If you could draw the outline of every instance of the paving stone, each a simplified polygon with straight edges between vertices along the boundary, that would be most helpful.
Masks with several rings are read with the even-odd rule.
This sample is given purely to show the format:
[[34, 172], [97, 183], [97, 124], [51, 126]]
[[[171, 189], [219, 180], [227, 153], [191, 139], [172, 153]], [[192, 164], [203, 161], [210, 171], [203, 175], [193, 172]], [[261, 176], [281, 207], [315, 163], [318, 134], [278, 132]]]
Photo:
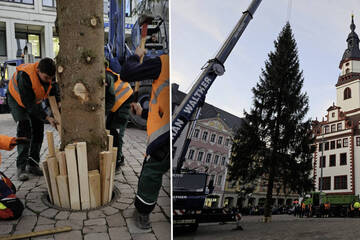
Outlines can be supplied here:
[[107, 221], [109, 227], [118, 227], [125, 226], [126, 224], [123, 216], [119, 213], [106, 217], [106, 221]]
[[158, 197], [157, 204], [161, 206], [170, 206], [170, 198], [168, 197]]
[[162, 208], [164, 212], [164, 213], [167, 217], [168, 218], [170, 219], [171, 217], [171, 210], [170, 206], [166, 207], [162, 207]]
[[105, 225], [106, 223], [106, 222], [105, 218], [99, 218], [95, 219], [92, 219], [84, 221], [84, 225], [86, 226], [90, 226], [94, 225], [98, 226]]
[[55, 217], [56, 220], [65, 220], [69, 218], [70, 214], [70, 212], [66, 211], [59, 211], [57, 215]]
[[37, 221], [37, 216], [25, 216], [21, 218], [19, 222], [16, 226], [16, 231], [20, 231], [24, 233], [25, 232], [31, 231], [34, 227]]
[[150, 221], [153, 222], [167, 222], [167, 218], [165, 217], [163, 213], [151, 213], [150, 216]]
[[[53, 235], [55, 236], [55, 240], [80, 240], [82, 239], [82, 235], [81, 231], [71, 231], [69, 232], [60, 233]], [[99, 238], [98, 240], [100, 240]]]
[[37, 202], [27, 201], [26, 204], [27, 207], [36, 213], [39, 213], [49, 208], [45, 204], [40, 201]]
[[47, 218], [40, 216], [38, 218], [37, 225], [42, 225], [51, 224], [55, 224], [56, 222], [55, 220]]
[[91, 234], [86, 234], [84, 238], [84, 240], [110, 240], [109, 235], [106, 233], [89, 233]]
[[130, 233], [129, 233], [127, 228], [125, 227], [116, 227], [114, 228], [109, 228], [109, 232], [110, 238], [112, 240], [130, 240], [132, 239]]
[[108, 215], [112, 215], [119, 212], [119, 210], [113, 207], [109, 206], [102, 209], [102, 211], [103, 211], [105, 215], [110, 216]]
[[114, 202], [111, 206], [118, 209], [123, 210], [124, 210], [129, 207], [129, 204], [120, 203]]
[[127, 209], [123, 211], [123, 215], [125, 218], [129, 218], [134, 216], [134, 214], [135, 208], [130, 208], [132, 209]]
[[59, 211], [55, 209], [49, 208], [51, 209], [44, 210], [44, 211], [40, 213], [40, 215], [48, 218], [54, 218], [57, 214]]
[[27, 208], [25, 208], [22, 214], [22, 216], [34, 216], [37, 214]]
[[57, 221], [55, 226], [57, 227], [70, 226], [71, 226], [73, 230], [81, 230], [83, 227], [83, 220], [79, 219], [72, 219], [68, 220], [63, 220]]
[[[140, 234], [132, 234], [132, 239], [135, 240], [156, 240], [156, 236], [152, 233], [142, 233]], [[170, 237], [169, 239], [171, 239]]]
[[35, 226], [34, 232], [35, 231], [41, 231], [45, 230], [54, 229], [54, 224], [48, 224], [46, 225], [39, 225]]
[[85, 212], [72, 212], [69, 217], [69, 219], [82, 220], [87, 219], [87, 213]]
[[120, 197], [122, 198], [120, 198], [115, 202], [118, 202], [123, 203], [130, 204], [134, 202], [134, 199], [124, 198]]
[[53, 235], [46, 235], [42, 236], [31, 238], [31, 240], [54, 240], [55, 238], [55, 236]]
[[13, 225], [9, 224], [5, 224], [7, 225], [0, 225], [0, 233], [3, 234], [8, 234], [12, 231]]
[[94, 225], [95, 226], [86, 226], [84, 227], [82, 232], [84, 233], [82, 234], [93, 233], [98, 233], [107, 232], [108, 227], [105, 225], [98, 226]]
[[102, 210], [96, 210], [92, 211], [89, 211], [88, 214], [88, 218], [91, 219], [105, 217], [105, 215]]
[[171, 239], [171, 224], [168, 222], [152, 222], [151, 225], [152, 225], [152, 229], [158, 240], [167, 240]]

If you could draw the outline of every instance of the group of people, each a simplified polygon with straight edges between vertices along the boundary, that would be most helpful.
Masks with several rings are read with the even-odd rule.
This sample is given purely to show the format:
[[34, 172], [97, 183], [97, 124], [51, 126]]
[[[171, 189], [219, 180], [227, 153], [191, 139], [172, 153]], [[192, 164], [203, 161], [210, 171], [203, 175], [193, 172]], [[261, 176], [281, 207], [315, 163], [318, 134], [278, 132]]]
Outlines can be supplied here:
[[[134, 55], [127, 58], [122, 67], [120, 74], [113, 71], [109, 65], [105, 66], [106, 88], [105, 105], [106, 127], [114, 137], [114, 147], [118, 147], [118, 151], [116, 163], [117, 168], [124, 164], [125, 159], [122, 152], [123, 138], [128, 121], [130, 111], [147, 120], [147, 143], [146, 154], [139, 180], [137, 193], [134, 201], [136, 209], [135, 214], [137, 226], [144, 230], [150, 230], [149, 216], [155, 206], [162, 183], [162, 176], [170, 167], [170, 122], [169, 75], [169, 55], [163, 55], [159, 57], [145, 59], [141, 64], [140, 60], [145, 54], [145, 49], [137, 48]], [[9, 150], [17, 144], [17, 176], [20, 181], [25, 181], [29, 179], [28, 172], [38, 176], [44, 175], [39, 167], [41, 146], [43, 141], [44, 131], [44, 124], [47, 120], [56, 129], [57, 123], [53, 117], [47, 115], [41, 106], [41, 102], [57, 92], [54, 87], [56, 68], [54, 61], [48, 57], [37, 62], [18, 66], [16, 72], [10, 80], [7, 97], [11, 113], [17, 125], [17, 138], [1, 137], [7, 140], [11, 139], [11, 146], [8, 142], [5, 149], [1, 144], [2, 149]], [[133, 91], [129, 83], [148, 79], [153, 79], [152, 85], [151, 96], [148, 110], [143, 109], [132, 97]], [[0, 193], [0, 204], [2, 203], [2, 197]], [[0, 219], [2, 210], [0, 205]]]

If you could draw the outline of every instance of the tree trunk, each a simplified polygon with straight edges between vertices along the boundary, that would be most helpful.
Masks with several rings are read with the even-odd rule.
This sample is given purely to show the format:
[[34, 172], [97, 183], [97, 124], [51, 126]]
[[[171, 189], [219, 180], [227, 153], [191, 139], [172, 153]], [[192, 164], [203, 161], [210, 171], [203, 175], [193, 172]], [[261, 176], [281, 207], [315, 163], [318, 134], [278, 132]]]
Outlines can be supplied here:
[[273, 168], [272, 166], [269, 175], [267, 189], [266, 199], [264, 209], [264, 222], [271, 222], [272, 208], [272, 196], [274, 181], [274, 173]]
[[56, 26], [59, 34], [60, 46], [60, 51], [56, 58], [57, 68], [57, 78], [59, 83], [61, 94], [61, 122], [62, 126], [61, 139], [61, 150], [68, 144], [81, 141], [85, 141], [87, 145], [88, 167], [90, 171], [99, 168], [99, 153], [106, 149], [106, 141], [104, 103], [105, 88], [104, 87], [105, 78], [104, 71], [104, 33], [103, 10], [103, 1], [95, 0], [57, 0], [57, 22]]

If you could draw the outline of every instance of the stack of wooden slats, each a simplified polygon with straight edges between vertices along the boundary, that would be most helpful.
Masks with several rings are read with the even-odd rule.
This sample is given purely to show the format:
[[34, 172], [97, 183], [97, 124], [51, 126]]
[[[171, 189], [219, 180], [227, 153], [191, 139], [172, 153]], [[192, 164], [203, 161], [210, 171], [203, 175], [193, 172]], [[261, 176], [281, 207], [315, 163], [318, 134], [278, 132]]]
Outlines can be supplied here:
[[113, 136], [108, 135], [108, 142], [109, 150], [99, 153], [100, 169], [88, 171], [86, 142], [78, 142], [73, 144], [69, 144], [65, 147], [65, 151], [55, 151], [53, 136], [52, 132], [48, 131], [47, 136], [49, 152], [46, 161], [42, 162], [42, 166], [50, 200], [55, 206], [77, 210], [85, 210], [97, 207], [106, 204], [111, 200], [115, 173], [117, 148], [113, 147]]

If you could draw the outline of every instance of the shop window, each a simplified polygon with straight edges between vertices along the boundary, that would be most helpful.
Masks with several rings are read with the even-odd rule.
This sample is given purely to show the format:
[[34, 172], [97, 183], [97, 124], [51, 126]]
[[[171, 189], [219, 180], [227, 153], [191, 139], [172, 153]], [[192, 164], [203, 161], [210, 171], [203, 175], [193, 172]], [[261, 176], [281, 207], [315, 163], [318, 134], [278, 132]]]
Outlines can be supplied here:
[[40, 35], [38, 34], [26, 33], [20, 32], [16, 32], [15, 35], [17, 46], [17, 51], [16, 55], [17, 57], [21, 57], [24, 52], [23, 53], [24, 47], [25, 47], [27, 42], [30, 42], [32, 45], [32, 54], [36, 57], [40, 58], [41, 57], [41, 53], [40, 48], [41, 50], [40, 43]]

